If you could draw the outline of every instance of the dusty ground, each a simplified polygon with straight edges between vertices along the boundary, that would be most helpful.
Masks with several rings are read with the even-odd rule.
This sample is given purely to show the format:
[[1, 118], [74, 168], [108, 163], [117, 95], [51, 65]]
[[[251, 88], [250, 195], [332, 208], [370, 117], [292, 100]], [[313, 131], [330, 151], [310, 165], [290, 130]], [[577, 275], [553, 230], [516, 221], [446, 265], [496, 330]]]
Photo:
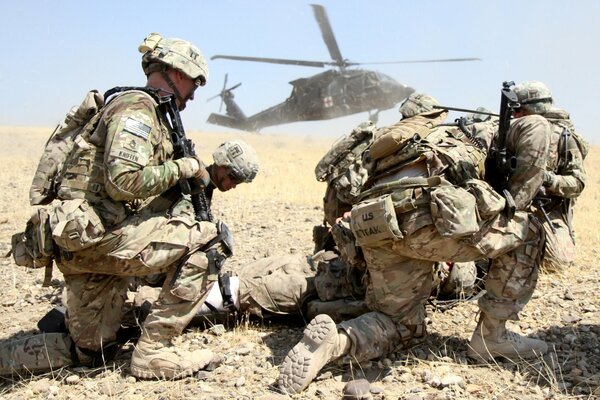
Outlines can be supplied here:
[[[600, 279], [597, 226], [600, 220], [596, 205], [600, 192], [597, 171], [600, 164], [600, 150], [594, 149], [587, 162], [589, 184], [575, 211], [580, 253], [577, 266], [560, 275], [542, 275], [534, 296], [512, 328], [525, 334], [536, 335], [548, 341], [553, 350], [544, 359], [475, 366], [466, 361], [466, 344], [475, 325], [476, 305], [467, 302], [445, 312], [430, 309], [429, 338], [408, 349], [398, 350], [384, 359], [359, 364], [333, 365], [324, 369], [318, 379], [298, 399], [340, 399], [344, 383], [365, 376], [371, 383], [371, 396], [376, 399], [588, 399], [600, 397], [600, 301], [597, 295]], [[304, 321], [260, 321], [244, 319], [240, 324], [231, 324], [221, 337], [195, 327], [182, 337], [182, 347], [210, 348], [220, 355], [220, 360], [194, 377], [179, 381], [137, 381], [129, 372], [130, 346], [115, 362], [98, 369], [79, 368], [59, 370], [40, 376], [0, 380], [0, 399], [81, 399], [168, 399], [191, 398], [214, 399], [284, 399], [273, 385], [278, 375], [278, 367], [286, 353], [301, 338]], [[311, 227], [321, 221], [320, 202], [324, 187], [313, 180], [313, 167], [333, 140], [304, 137], [241, 135], [257, 148], [263, 167], [255, 183], [226, 194], [215, 194], [214, 213], [229, 224], [236, 239], [235, 255], [230, 265], [234, 266], [269, 255], [311, 252]], [[37, 160], [49, 129], [0, 128], [0, 158], [4, 167], [0, 170], [0, 252], [7, 253], [11, 234], [23, 228], [30, 211], [27, 198], [28, 188]], [[61, 274], [55, 269], [52, 287], [42, 288], [43, 271], [19, 268], [9, 259], [0, 259], [3, 278], [0, 282], [0, 342], [35, 331], [38, 319], [56, 303], [62, 286]], [[218, 143], [240, 135], [191, 134], [204, 160]]]

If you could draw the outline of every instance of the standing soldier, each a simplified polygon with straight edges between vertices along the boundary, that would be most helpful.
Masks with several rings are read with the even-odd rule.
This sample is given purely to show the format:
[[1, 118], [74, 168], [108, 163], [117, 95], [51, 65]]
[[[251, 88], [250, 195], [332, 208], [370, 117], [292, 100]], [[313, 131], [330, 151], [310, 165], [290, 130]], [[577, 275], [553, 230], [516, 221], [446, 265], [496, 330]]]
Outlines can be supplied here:
[[[71, 137], [73, 145], [67, 153], [64, 165], [54, 176], [45, 176], [46, 170], [39, 168], [33, 183], [31, 200], [33, 204], [50, 204], [29, 221], [26, 232], [13, 236], [13, 252], [19, 265], [48, 264], [48, 258], [53, 256], [65, 279], [68, 334], [45, 334], [3, 344], [0, 348], [0, 373], [42, 371], [69, 365], [99, 365], [115, 352], [116, 333], [120, 326], [121, 310], [131, 276], [168, 273], [159, 297], [142, 326], [142, 334], [132, 355], [131, 373], [138, 378], [178, 378], [190, 375], [210, 362], [213, 353], [205, 349], [189, 351], [175, 347], [170, 340], [178, 336], [196, 313], [213, 283], [208, 273], [232, 252], [225, 224], [170, 215], [146, 207], [155, 197], [170, 191], [189, 190], [197, 195], [210, 182], [205, 166], [190, 150], [188, 141], [181, 143], [183, 132], [179, 114], [194, 97], [195, 90], [206, 83], [209, 71], [206, 62], [198, 47], [185, 40], [150, 34], [139, 47], [147, 87], [108, 91], [106, 100], [93, 93], [97, 109], [82, 106], [65, 120], [65, 127], [73, 123], [83, 126]], [[30, 239], [40, 231], [47, 240], [35, 242]], [[188, 145], [187, 150], [176, 159], [175, 149]], [[207, 210], [198, 209], [196, 215], [210, 215]], [[58, 130], [55, 138], [63, 138]]]
[[[510, 219], [504, 211], [506, 203], [482, 178], [487, 148], [459, 130], [440, 125], [448, 111], [434, 109], [435, 99], [423, 94], [413, 94], [402, 105], [403, 120], [382, 132], [371, 146], [370, 155], [376, 162], [370, 172], [369, 183], [361, 193], [359, 203], [353, 206], [349, 223], [367, 261], [368, 279], [366, 298], [371, 312], [337, 325], [327, 315], [318, 315], [307, 326], [302, 340], [291, 349], [281, 365], [279, 384], [285, 390], [294, 394], [304, 390], [327, 362], [348, 354], [358, 361], [379, 357], [391, 351], [400, 343], [425, 334], [425, 303], [431, 291], [433, 263], [437, 261], [472, 261], [484, 258], [493, 258], [486, 281], [486, 292], [479, 300], [481, 317], [469, 344], [468, 356], [480, 360], [490, 360], [498, 355], [509, 358], [528, 357], [547, 352], [547, 345], [543, 341], [521, 336], [506, 329], [506, 321], [518, 319], [518, 313], [529, 300], [537, 282], [537, 270], [543, 249], [543, 231], [537, 218], [527, 210], [541, 184], [548, 150], [549, 124], [543, 117], [532, 115], [518, 119], [508, 133], [508, 151], [514, 153], [518, 163], [517, 170], [509, 180], [509, 190], [518, 206]], [[518, 153], [521, 143], [532, 143], [530, 149]], [[519, 188], [513, 185], [512, 178], [519, 182]]]

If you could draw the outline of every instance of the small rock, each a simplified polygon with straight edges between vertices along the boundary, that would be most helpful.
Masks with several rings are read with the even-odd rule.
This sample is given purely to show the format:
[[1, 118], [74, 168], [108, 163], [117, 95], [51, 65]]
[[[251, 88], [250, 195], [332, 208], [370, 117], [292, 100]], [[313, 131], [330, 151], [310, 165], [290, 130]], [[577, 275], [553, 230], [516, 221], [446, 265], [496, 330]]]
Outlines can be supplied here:
[[319, 381], [324, 380], [330, 379], [334, 376], [333, 375], [331, 371], [327, 371], [317, 376], [317, 377], [314, 379]]
[[196, 378], [199, 380], [204, 381], [208, 379], [211, 375], [211, 373], [207, 371], [203, 370], [196, 372]]
[[563, 298], [566, 300], [575, 300], [575, 296], [569, 291], [568, 290], [564, 293]]
[[383, 393], [383, 389], [377, 386], [371, 386], [370, 389], [370, 393], [376, 395], [382, 394]]
[[241, 376], [243, 377], [239, 377], [235, 382], [234, 386], [236, 387], [240, 387], [245, 385], [246, 381], [245, 377]]
[[60, 390], [58, 386], [52, 385], [51, 384], [48, 388], [48, 395], [57, 396]]
[[214, 325], [208, 329], [208, 332], [215, 335], [215, 336], [219, 336], [223, 335], [226, 331], [226, 330], [223, 324], [217, 324], [215, 325]]
[[576, 323], [580, 321], [581, 319], [582, 318], [576, 315], [566, 315], [562, 317], [562, 322], [568, 324]]
[[236, 354], [240, 355], [242, 356], [247, 355], [251, 353], [252, 349], [245, 347], [241, 348], [236, 350]]
[[76, 384], [80, 381], [80, 377], [77, 375], [69, 375], [65, 380], [66, 383], [71, 385]]
[[462, 377], [457, 375], [449, 374], [451, 375], [446, 375], [441, 378], [440, 382], [440, 386], [443, 387], [447, 387], [453, 385], [464, 386], [464, 381]]
[[365, 379], [360, 379], [347, 382], [342, 391], [343, 395], [342, 400], [365, 400], [371, 398], [370, 389], [370, 382]]
[[136, 383], [137, 381], [136, 377], [132, 376], [128, 376], [125, 380], [126, 383], [131, 384]]

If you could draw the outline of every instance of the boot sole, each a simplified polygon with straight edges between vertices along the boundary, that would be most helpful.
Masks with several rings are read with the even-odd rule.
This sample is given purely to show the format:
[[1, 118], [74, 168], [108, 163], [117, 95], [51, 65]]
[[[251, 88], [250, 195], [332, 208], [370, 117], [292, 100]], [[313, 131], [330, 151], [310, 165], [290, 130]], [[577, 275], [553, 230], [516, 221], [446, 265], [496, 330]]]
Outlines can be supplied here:
[[168, 370], [166, 374], [165, 371], [161, 371], [158, 373], [150, 369], [141, 367], [141, 368], [130, 366], [130, 370], [132, 375], [138, 378], [143, 379], [151, 380], [156, 379], [161, 379], [168, 380], [179, 379], [191, 376], [195, 373], [193, 369], [189, 369], [177, 372], [173, 371], [169, 371]]
[[280, 376], [278, 381], [279, 387], [290, 394], [294, 394], [302, 392], [313, 380], [322, 368], [330, 361], [337, 336], [337, 327], [334, 321], [327, 315], [317, 315], [309, 324], [304, 331], [302, 340], [292, 348], [285, 358], [280, 369]]

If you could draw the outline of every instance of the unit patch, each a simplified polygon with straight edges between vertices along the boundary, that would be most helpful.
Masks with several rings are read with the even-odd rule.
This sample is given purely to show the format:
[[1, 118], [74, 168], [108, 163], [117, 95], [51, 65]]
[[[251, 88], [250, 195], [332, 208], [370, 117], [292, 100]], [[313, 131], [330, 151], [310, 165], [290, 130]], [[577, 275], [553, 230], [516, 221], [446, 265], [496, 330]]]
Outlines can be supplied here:
[[149, 135], [151, 131], [151, 127], [141, 122], [131, 118], [127, 118], [126, 122], [125, 120], [124, 130], [146, 140], [148, 140]]

